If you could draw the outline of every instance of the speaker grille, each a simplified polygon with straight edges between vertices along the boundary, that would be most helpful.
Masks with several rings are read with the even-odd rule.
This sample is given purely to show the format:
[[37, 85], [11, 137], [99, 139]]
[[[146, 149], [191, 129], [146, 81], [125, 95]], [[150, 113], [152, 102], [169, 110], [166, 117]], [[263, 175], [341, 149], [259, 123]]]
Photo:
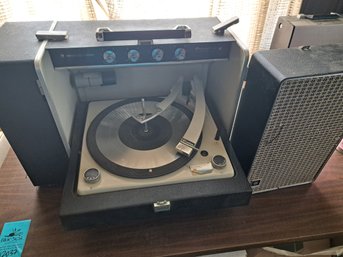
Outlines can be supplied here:
[[326, 161], [335, 146], [337, 146], [343, 133], [343, 73], [340, 74], [290, 79], [284, 81], [281, 85], [269, 118], [248, 176], [254, 192], [269, 190], [312, 182]]

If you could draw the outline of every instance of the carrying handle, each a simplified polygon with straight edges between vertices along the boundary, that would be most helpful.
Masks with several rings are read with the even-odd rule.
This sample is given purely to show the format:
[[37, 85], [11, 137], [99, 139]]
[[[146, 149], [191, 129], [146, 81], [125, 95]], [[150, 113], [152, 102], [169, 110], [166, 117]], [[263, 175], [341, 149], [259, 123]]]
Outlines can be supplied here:
[[191, 38], [191, 28], [186, 25], [177, 25], [174, 29], [160, 30], [154, 30], [132, 31], [113, 31], [107, 27], [103, 27], [97, 28], [96, 33], [96, 37], [97, 41], [101, 42], [106, 41], [129, 40], [142, 40], [165, 39]]

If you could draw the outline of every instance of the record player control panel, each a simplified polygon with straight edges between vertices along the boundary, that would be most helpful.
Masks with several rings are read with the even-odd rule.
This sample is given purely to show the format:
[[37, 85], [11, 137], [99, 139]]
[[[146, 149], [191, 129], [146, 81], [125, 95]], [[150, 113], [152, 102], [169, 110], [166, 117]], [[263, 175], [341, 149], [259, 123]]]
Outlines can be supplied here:
[[139, 64], [174, 62], [203, 60], [220, 59], [225, 59], [229, 58], [229, 51], [230, 45], [226, 42], [213, 42], [209, 43], [194, 43], [178, 44], [136, 45], [91, 47], [87, 48], [75, 48], [49, 49], [50, 56], [55, 67], [67, 67], [101, 65], [116, 65]]

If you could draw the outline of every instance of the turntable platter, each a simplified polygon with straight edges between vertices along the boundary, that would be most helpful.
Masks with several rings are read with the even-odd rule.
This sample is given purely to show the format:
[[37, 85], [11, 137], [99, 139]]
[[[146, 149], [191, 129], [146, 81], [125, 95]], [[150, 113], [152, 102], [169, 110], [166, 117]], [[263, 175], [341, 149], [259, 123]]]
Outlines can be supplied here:
[[[186, 131], [192, 117], [192, 112], [180, 104], [174, 103], [157, 117], [147, 123], [147, 126], [136, 121], [131, 115], [142, 115], [142, 106], [141, 99], [128, 99], [113, 104], [99, 113], [91, 123], [87, 133], [87, 146], [90, 153], [94, 160], [101, 166], [110, 172], [117, 175], [130, 178], [150, 178], [165, 175], [174, 171], [185, 165], [193, 156], [188, 157], [180, 155], [176, 152], [175, 147]], [[145, 106], [146, 114], [155, 107], [155, 105], [163, 99], [157, 98], [146, 98], [144, 102]]]

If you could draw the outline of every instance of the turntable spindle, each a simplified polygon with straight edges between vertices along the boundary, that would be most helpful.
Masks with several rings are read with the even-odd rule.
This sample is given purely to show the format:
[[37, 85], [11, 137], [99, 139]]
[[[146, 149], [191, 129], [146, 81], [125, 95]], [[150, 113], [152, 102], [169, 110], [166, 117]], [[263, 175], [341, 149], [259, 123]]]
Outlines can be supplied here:
[[[143, 98], [141, 98], [142, 109], [143, 119], [144, 120], [146, 119], [146, 115], [145, 104], [145, 99]], [[144, 131], [145, 133], [149, 132], [149, 130], [147, 122], [144, 122]]]

